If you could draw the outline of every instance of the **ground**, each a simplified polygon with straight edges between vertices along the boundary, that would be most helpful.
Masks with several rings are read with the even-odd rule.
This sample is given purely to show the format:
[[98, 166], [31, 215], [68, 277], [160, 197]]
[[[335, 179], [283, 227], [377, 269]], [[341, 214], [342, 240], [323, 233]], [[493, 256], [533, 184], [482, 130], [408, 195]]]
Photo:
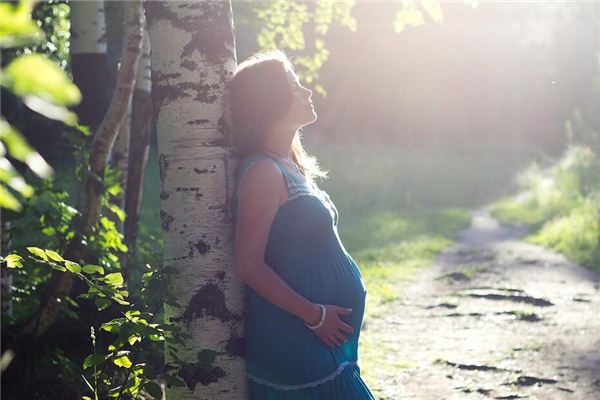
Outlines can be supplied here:
[[362, 332], [376, 338], [381, 350], [381, 361], [375, 371], [370, 371], [367, 383], [377, 399], [600, 399], [600, 274], [568, 261], [564, 256], [520, 240], [527, 231], [525, 227], [499, 224], [485, 208], [472, 211], [472, 225], [459, 233], [456, 245], [441, 254], [435, 263], [416, 275], [402, 290], [402, 298], [387, 304], [387, 313], [366, 321]]

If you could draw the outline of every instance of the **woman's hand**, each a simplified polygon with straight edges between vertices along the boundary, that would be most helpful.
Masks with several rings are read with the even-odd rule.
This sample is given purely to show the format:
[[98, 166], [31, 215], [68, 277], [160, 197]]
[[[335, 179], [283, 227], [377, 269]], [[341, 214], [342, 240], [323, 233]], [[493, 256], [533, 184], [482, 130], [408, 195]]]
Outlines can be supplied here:
[[314, 330], [313, 331], [326, 346], [331, 347], [338, 345], [340, 345], [348, 340], [344, 332], [351, 333], [355, 330], [349, 325], [342, 321], [338, 316], [338, 314], [346, 315], [350, 314], [353, 310], [346, 308], [333, 305], [324, 305], [326, 309], [326, 317], [322, 326]]

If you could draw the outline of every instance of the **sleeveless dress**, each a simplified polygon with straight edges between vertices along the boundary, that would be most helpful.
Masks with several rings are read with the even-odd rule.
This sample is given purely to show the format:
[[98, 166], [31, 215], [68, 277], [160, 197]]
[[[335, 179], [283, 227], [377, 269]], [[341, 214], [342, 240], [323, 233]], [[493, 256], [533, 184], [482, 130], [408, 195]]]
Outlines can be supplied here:
[[246, 371], [251, 400], [376, 400], [361, 377], [358, 362], [358, 341], [363, 318], [367, 291], [358, 266], [343, 246], [337, 231], [338, 214], [335, 206], [326, 192], [305, 182], [274, 158], [262, 153], [249, 156], [241, 160], [237, 168], [235, 189], [232, 202], [234, 223], [237, 209], [237, 189], [240, 177], [252, 163], [260, 159], [267, 159], [276, 164], [282, 172], [287, 184], [289, 199], [279, 207], [272, 225], [265, 252], [264, 260], [291, 288], [311, 302], [353, 308], [349, 315], [339, 315], [340, 319], [354, 328], [354, 333], [344, 333], [348, 339], [345, 343], [329, 348], [305, 324], [303, 320], [271, 303], [246, 284], [245, 336], [244, 341]]

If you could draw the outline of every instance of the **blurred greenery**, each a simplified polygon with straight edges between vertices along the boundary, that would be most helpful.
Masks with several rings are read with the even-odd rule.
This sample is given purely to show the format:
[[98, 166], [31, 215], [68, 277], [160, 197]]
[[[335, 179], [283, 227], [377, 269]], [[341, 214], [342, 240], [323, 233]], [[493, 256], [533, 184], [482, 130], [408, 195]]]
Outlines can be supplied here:
[[530, 242], [543, 245], [562, 253], [574, 260], [600, 271], [600, 157], [592, 148], [582, 145], [572, 144], [558, 160], [544, 167], [534, 162], [517, 177], [521, 191], [515, 196], [507, 196], [494, 203], [492, 210], [493, 215], [503, 221], [530, 224], [532, 232], [525, 239]]

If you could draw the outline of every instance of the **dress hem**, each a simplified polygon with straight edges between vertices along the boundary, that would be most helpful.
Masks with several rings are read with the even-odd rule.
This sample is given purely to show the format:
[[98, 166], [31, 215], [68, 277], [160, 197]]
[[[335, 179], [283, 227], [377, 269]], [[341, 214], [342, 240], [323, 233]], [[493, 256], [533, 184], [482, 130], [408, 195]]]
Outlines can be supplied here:
[[329, 375], [321, 379], [311, 382], [303, 384], [295, 385], [282, 385], [278, 384], [256, 377], [249, 373], [246, 373], [247, 377], [253, 381], [257, 383], [272, 387], [276, 389], [283, 390], [292, 390], [301, 389], [309, 387], [315, 387], [319, 385], [327, 382], [333, 379], [339, 375], [343, 372], [344, 368], [350, 365], [358, 365], [358, 361], [343, 361], [339, 366], [336, 371]]

